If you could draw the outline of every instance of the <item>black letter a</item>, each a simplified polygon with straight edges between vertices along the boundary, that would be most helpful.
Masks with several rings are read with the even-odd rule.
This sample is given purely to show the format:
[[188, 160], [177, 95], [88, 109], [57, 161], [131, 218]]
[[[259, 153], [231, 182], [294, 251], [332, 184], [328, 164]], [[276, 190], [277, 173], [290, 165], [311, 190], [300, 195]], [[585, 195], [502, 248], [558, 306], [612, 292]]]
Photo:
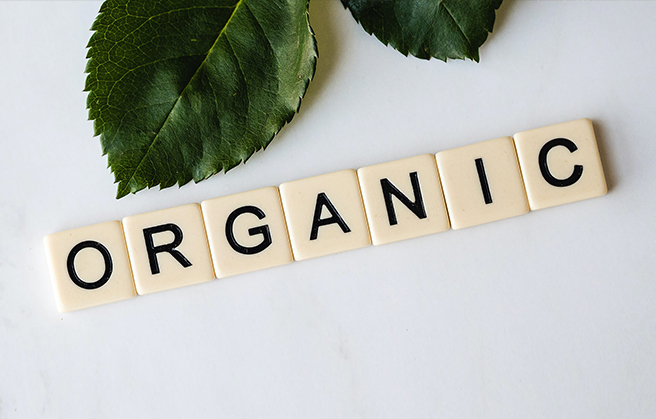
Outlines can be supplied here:
[[[318, 228], [321, 226], [337, 223], [345, 234], [351, 231], [351, 230], [342, 218], [324, 192], [318, 193], [313, 219], [310, 240], [316, 240], [318, 236]], [[320, 219], [324, 205], [331, 214], [331, 217], [324, 219]]]

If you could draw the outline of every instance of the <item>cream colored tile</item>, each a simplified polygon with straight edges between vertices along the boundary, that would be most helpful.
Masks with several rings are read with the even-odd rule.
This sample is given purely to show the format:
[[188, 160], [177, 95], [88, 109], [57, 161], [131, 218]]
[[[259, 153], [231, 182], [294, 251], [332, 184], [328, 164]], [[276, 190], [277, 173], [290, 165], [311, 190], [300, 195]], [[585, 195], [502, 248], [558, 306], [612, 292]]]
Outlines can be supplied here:
[[47, 235], [44, 240], [49, 266], [54, 287], [58, 310], [62, 313], [132, 298], [136, 294], [121, 224], [118, 220]]
[[527, 213], [529, 209], [512, 137], [503, 137], [437, 153], [437, 162], [450, 218], [453, 229], [459, 229], [507, 218]]
[[292, 262], [293, 259], [281, 204], [278, 187], [267, 187], [260, 189], [205, 201], [201, 204], [213, 262], [218, 277], [222, 278], [230, 276], [278, 266]]
[[303, 260], [367, 246], [371, 243], [356, 173], [350, 169], [281, 184], [280, 191], [291, 243], [295, 260]]
[[211, 261], [200, 205], [190, 204], [124, 218], [123, 223], [130, 261], [132, 265], [137, 292], [142, 295], [209, 281], [215, 278]]
[[531, 209], [536, 210], [605, 195], [607, 188], [592, 124], [589, 119], [581, 119], [522, 132], [515, 134], [514, 138]]
[[445, 231], [450, 226], [436, 165], [435, 158], [431, 153], [361, 168], [357, 171], [373, 244], [378, 245]]

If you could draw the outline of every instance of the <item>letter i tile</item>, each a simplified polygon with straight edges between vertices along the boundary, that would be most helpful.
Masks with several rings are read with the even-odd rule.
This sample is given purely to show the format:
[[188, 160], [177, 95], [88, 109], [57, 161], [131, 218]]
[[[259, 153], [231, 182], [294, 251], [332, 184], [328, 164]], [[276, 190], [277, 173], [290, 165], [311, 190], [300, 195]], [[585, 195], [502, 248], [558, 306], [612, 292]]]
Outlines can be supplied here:
[[368, 246], [371, 242], [365, 215], [356, 172], [351, 169], [341, 171], [285, 183], [279, 187], [295, 260], [303, 260]]
[[122, 227], [118, 220], [47, 235], [44, 239], [49, 266], [55, 291], [57, 305], [59, 312], [67, 312], [132, 298], [136, 294]]
[[503, 137], [437, 153], [436, 157], [452, 228], [459, 229], [507, 218], [527, 213], [529, 208], [513, 141], [511, 137]]
[[536, 210], [605, 195], [607, 188], [592, 123], [589, 119], [581, 119], [526, 131], [515, 134], [514, 138], [531, 209]]
[[448, 230], [450, 226], [436, 165], [435, 156], [431, 154], [426, 154], [395, 161], [379, 164], [358, 169], [358, 176], [373, 244], [378, 245], [421, 236]]
[[209, 281], [215, 278], [209, 251], [200, 205], [195, 203], [172, 208], [123, 218], [123, 223], [130, 261], [132, 265], [137, 292], [142, 295]]
[[253, 271], [270, 268], [292, 262], [293, 258], [290, 246], [278, 188], [273, 186], [205, 201], [201, 204], [213, 262], [218, 277], [222, 278]]

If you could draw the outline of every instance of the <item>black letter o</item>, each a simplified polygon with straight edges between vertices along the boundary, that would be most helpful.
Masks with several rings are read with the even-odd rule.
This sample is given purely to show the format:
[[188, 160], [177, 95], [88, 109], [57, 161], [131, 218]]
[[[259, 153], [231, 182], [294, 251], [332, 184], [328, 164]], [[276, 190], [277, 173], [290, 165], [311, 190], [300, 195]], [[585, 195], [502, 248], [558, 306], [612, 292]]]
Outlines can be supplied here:
[[[95, 241], [83, 241], [85, 242], [78, 243], [70, 252], [67, 259], [67, 267], [68, 273], [72, 281], [81, 288], [88, 289], [96, 289], [107, 283], [110, 278], [113, 271], [113, 265], [110, 253], [106, 247], [100, 243]], [[93, 248], [99, 251], [103, 257], [105, 265], [105, 270], [100, 279], [94, 282], [84, 282], [77, 274], [74, 264], [75, 258], [79, 252], [86, 248]]]

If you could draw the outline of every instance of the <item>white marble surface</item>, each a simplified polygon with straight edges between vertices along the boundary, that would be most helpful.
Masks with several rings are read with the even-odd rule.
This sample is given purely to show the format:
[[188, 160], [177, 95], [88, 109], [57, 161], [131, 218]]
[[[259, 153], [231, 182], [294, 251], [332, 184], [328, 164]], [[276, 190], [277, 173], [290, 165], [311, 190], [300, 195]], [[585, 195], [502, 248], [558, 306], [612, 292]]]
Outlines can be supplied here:
[[[363, 32], [337, 0], [312, 0], [311, 17], [320, 47], [318, 70], [299, 114], [264, 153], [256, 154], [248, 164], [199, 184], [159, 191], [150, 190], [115, 201], [115, 186], [85, 111], [84, 67], [89, 28], [101, 3], [94, 1], [0, 1], [0, 179], [0, 418], [178, 417], [281, 418], [656, 418], [656, 197], [656, 107], [655, 2], [503, 2], [493, 34], [481, 50], [481, 63], [426, 61], [404, 57]], [[353, 168], [456, 147], [582, 117], [593, 119], [610, 188], [605, 197], [535, 212], [494, 223], [316, 259], [63, 315], [57, 313], [41, 238], [50, 233], [349, 168]]]

